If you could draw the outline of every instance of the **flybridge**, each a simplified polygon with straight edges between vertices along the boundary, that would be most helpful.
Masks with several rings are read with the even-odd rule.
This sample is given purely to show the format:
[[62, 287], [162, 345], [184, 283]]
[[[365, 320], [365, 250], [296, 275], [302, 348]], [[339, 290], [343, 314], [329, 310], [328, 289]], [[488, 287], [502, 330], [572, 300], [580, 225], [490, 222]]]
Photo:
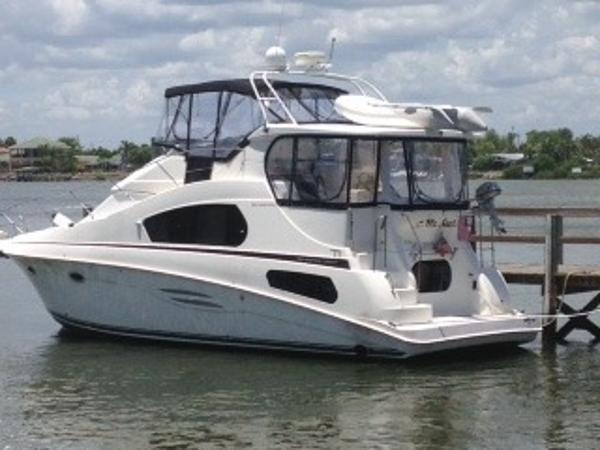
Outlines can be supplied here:
[[284, 113], [287, 123], [298, 125], [299, 121], [288, 107], [284, 99], [280, 96], [274, 83], [275, 79], [286, 79], [290, 81], [295, 78], [308, 76], [327, 82], [346, 83], [354, 92], [339, 96], [335, 101], [334, 108], [337, 113], [352, 122], [362, 125], [408, 129], [447, 130], [456, 130], [466, 133], [475, 133], [487, 131], [487, 126], [479, 114], [493, 112], [489, 107], [470, 107], [446, 105], [433, 105], [418, 103], [391, 103], [376, 86], [364, 79], [328, 72], [331, 66], [322, 52], [306, 52], [296, 53], [293, 66], [288, 66], [285, 51], [278, 47], [272, 47], [266, 52], [267, 70], [254, 71], [249, 78], [255, 95], [259, 102], [264, 121], [267, 126], [272, 124], [269, 113], [274, 104]]
[[447, 131], [467, 135], [484, 131], [488, 129], [479, 114], [490, 112], [490, 108], [477, 108], [411, 103], [391, 103], [374, 84], [360, 78], [333, 73], [323, 54], [318, 52], [304, 52], [296, 54], [294, 65], [288, 65], [283, 49], [274, 48], [267, 50], [267, 68], [252, 72], [248, 78], [221, 80], [173, 87], [166, 90], [166, 111], [163, 135], [154, 140], [157, 145], [174, 148], [215, 160], [227, 159], [247, 143], [247, 139], [259, 128], [269, 128], [284, 125], [293, 127], [308, 124], [329, 124], [338, 123], [388, 128], [402, 132], [415, 132], [438, 135]]

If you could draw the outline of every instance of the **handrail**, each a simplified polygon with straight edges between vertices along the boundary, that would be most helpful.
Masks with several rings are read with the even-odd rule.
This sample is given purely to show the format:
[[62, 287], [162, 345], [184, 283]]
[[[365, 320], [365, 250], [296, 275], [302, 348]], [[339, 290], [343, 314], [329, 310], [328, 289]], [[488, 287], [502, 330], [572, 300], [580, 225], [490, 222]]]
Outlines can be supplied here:
[[[265, 70], [258, 70], [252, 72], [249, 77], [250, 84], [254, 94], [259, 103], [262, 115], [266, 126], [270, 126], [269, 116], [265, 102], [273, 99], [277, 101], [290, 121], [294, 126], [299, 124], [272, 84], [270, 76], [275, 75], [298, 76], [310, 76], [318, 78], [323, 78], [348, 82], [351, 84], [364, 96], [368, 95], [363, 86], [365, 86], [383, 101], [388, 102], [387, 98], [384, 95], [375, 85], [364, 79], [354, 76], [349, 76], [333, 73], [314, 73], [302, 71], [292, 71], [281, 72]], [[269, 90], [272, 97], [268, 98], [261, 95], [260, 91], [256, 84], [259, 78]]]
[[[600, 218], [600, 208], [553, 207], [512, 207], [508, 208], [497, 208], [498, 215], [517, 217], [539, 217], [558, 216], [570, 218]], [[480, 234], [471, 236], [471, 242], [492, 243], [512, 243], [535, 244], [544, 244], [546, 240], [545, 236], [533, 235], [486, 235]], [[564, 236], [562, 235], [557, 238], [561, 244], [582, 245], [595, 245], [600, 244], [600, 237], [588, 236]]]
[[561, 215], [567, 217], [582, 217], [580, 218], [589, 217], [600, 217], [600, 208], [587, 208], [565, 207], [552, 208], [542, 207], [506, 207], [504, 208], [496, 208], [496, 210], [499, 215], [513, 216], [536, 216]]
[[[545, 244], [545, 236], [523, 235], [496, 235], [490, 236], [476, 235], [471, 237], [471, 241], [475, 242], [494, 243], [513, 243], [536, 244]], [[559, 241], [563, 244], [569, 244], [573, 245], [584, 244], [590, 245], [595, 244], [600, 244], [600, 237], [562, 236]]]

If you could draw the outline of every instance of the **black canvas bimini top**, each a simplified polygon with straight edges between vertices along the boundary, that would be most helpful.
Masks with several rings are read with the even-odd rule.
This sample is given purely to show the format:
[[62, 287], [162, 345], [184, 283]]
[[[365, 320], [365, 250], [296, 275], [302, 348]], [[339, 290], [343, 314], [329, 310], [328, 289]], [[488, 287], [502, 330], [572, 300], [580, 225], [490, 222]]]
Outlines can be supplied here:
[[[249, 79], [242, 78], [240, 79], [218, 80], [194, 84], [182, 85], [169, 88], [165, 90], [165, 97], [170, 98], [190, 94], [194, 94], [208, 92], [234, 92], [243, 95], [254, 97], [254, 92]], [[313, 83], [283, 81], [279, 80], [272, 80], [271, 83], [275, 89], [296, 88], [317, 89], [334, 92], [338, 96], [348, 92], [335, 87]], [[265, 86], [262, 80], [257, 80], [256, 83], [257, 88], [263, 90]]]

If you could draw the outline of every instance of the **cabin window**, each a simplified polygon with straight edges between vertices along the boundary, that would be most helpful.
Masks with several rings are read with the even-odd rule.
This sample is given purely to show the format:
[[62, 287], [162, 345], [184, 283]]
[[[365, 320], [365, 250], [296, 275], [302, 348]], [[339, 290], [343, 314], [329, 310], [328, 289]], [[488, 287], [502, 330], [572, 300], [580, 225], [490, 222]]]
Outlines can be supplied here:
[[463, 186], [464, 180], [462, 168], [461, 153], [462, 144], [451, 142], [419, 141], [405, 143], [410, 150], [412, 161], [412, 189], [414, 193], [413, 201], [417, 204], [442, 203], [451, 203], [463, 200], [464, 194]]
[[292, 164], [293, 166], [294, 139], [288, 138], [278, 139], [271, 148], [269, 153], [269, 157], [267, 161], [267, 171], [274, 194], [277, 200], [283, 201], [287, 201], [291, 200], [291, 184], [293, 177]]
[[306, 206], [341, 207], [386, 204], [398, 209], [464, 209], [468, 207], [464, 158], [465, 141], [458, 141], [408, 138], [404, 139], [349, 138], [333, 137], [301, 137], [281, 137], [272, 144], [266, 158], [266, 171], [275, 197], [280, 204]]
[[327, 277], [299, 272], [275, 270], [272, 270], [267, 273], [267, 279], [271, 287], [314, 299], [331, 304], [335, 303], [338, 297], [338, 293], [332, 280]]
[[351, 158], [350, 195], [350, 203], [354, 204], [365, 203], [373, 203], [375, 200], [375, 193], [377, 189], [377, 183], [378, 145], [378, 140], [357, 139], [353, 141]]
[[347, 139], [300, 138], [297, 142], [295, 157], [295, 170], [293, 180], [293, 185], [292, 199], [298, 199], [302, 201], [335, 204], [345, 204], [347, 192], [346, 186], [347, 174]]
[[451, 283], [451, 269], [449, 263], [445, 260], [430, 260], [428, 261], [419, 261], [413, 266], [412, 271], [416, 279], [418, 292], [425, 293], [443, 292], [447, 290]]
[[210, 245], [237, 247], [243, 243], [247, 235], [247, 223], [238, 207], [234, 205], [194, 205], [175, 209], [147, 218], [143, 223], [149, 237], [151, 241], [168, 243]]
[[409, 181], [406, 159], [405, 145], [403, 141], [395, 140], [388, 140], [381, 143], [381, 149], [379, 171], [379, 184], [378, 201], [394, 205], [408, 205], [410, 202], [410, 197], [408, 179]]
[[347, 196], [347, 140], [343, 139], [284, 138], [278, 140], [270, 150], [267, 162], [267, 173], [276, 198], [288, 202], [345, 204]]

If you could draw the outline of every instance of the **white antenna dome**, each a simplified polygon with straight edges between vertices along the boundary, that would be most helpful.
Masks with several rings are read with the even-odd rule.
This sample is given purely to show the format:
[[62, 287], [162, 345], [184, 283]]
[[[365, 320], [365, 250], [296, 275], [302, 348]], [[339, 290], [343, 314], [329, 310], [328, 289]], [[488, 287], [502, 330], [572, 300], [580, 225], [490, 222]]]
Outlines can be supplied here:
[[284, 71], [287, 69], [287, 60], [286, 53], [284, 49], [278, 46], [273, 46], [268, 49], [265, 54], [265, 59], [269, 70]]
[[294, 64], [295, 68], [306, 71], [324, 71], [328, 69], [329, 65], [326, 57], [324, 53], [320, 51], [305, 51], [303, 52], [299, 52], [294, 55], [295, 59]]

